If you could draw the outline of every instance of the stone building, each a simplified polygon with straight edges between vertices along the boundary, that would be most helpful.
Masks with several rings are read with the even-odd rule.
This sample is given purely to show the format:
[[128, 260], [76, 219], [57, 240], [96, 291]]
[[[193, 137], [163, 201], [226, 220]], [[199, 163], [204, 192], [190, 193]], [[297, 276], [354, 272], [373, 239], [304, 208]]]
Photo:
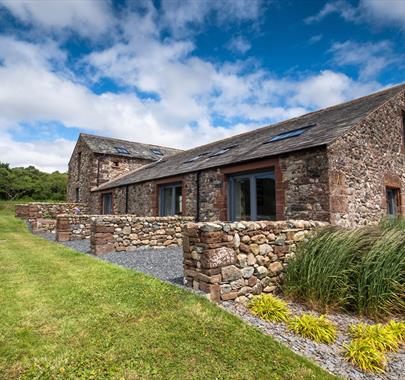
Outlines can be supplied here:
[[376, 221], [386, 214], [404, 214], [405, 158], [404, 130], [405, 110], [405, 85], [400, 85], [371, 95], [219, 141], [165, 157], [105, 183], [98, 182], [98, 186], [92, 189], [89, 206], [96, 213], [128, 213], [142, 216], [189, 215], [200, 221], [225, 220], [269, 220], [300, 219], [324, 221], [347, 226], [354, 226]]
[[69, 162], [68, 173], [68, 182], [67, 197], [69, 202], [78, 202], [90, 204], [90, 190], [124, 174], [173, 154], [180, 152], [180, 150], [164, 147], [97, 136], [82, 133], [79, 137]]

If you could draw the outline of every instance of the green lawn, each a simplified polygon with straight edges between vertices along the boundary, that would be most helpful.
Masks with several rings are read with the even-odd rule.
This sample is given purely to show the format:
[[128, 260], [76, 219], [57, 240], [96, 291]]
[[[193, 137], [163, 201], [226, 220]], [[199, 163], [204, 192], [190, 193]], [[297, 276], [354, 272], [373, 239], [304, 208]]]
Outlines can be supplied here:
[[22, 222], [13, 217], [13, 206], [0, 202], [0, 379], [105, 379], [329, 379], [334, 378], [314, 365], [202, 298], [160, 281], [95, 259], [31, 235]]

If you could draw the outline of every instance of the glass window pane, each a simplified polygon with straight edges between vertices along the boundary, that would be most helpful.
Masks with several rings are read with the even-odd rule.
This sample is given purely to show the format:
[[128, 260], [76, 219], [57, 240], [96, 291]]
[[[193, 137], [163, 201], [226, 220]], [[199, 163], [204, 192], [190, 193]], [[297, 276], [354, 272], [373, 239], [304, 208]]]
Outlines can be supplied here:
[[275, 187], [275, 179], [267, 177], [261, 178], [256, 178], [256, 191], [257, 213], [257, 220], [276, 220], [276, 210]]
[[240, 178], [235, 179], [234, 186], [234, 212], [235, 220], [251, 220], [251, 216], [250, 193], [250, 178]]
[[110, 193], [106, 194], [103, 194], [103, 214], [111, 214], [112, 212], [112, 194]]
[[167, 187], [163, 188], [163, 198], [162, 196], [163, 205], [162, 209], [163, 215], [161, 216], [169, 216], [174, 214], [172, 205], [173, 187]]
[[182, 215], [182, 187], [180, 186], [176, 186], [175, 189], [175, 215]]
[[397, 202], [398, 196], [398, 190], [396, 189], [387, 189], [386, 191], [387, 205], [387, 214], [392, 215], [397, 215], [398, 211], [398, 200]]

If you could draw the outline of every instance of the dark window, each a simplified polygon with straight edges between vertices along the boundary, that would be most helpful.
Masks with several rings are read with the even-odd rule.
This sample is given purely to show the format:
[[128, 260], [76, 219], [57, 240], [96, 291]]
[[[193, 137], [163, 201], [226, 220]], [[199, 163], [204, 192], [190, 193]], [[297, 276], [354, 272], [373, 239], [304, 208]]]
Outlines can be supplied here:
[[116, 146], [115, 148], [118, 153], [123, 154], [129, 154], [129, 151], [125, 148], [121, 146]]
[[117, 161], [113, 161], [114, 168], [115, 166], [116, 168], [119, 167], [119, 162]]
[[80, 152], [78, 153], [77, 162], [77, 177], [78, 181], [80, 179], [81, 171], [81, 163], [82, 153]]
[[231, 220], [276, 220], [276, 214], [275, 185], [274, 171], [261, 173], [250, 173], [232, 176], [230, 178], [230, 216]]
[[80, 201], [80, 192], [79, 188], [76, 188], [75, 191], [75, 197], [76, 203], [79, 203]]
[[102, 213], [105, 214], [112, 214], [112, 193], [106, 193], [102, 195]]
[[163, 154], [161, 150], [157, 148], [151, 148], [150, 150], [156, 155], [164, 156], [163, 155]]
[[182, 215], [182, 188], [181, 184], [173, 184], [169, 185], [165, 185], [160, 188], [160, 216], [167, 216]]
[[387, 188], [386, 191], [387, 212], [388, 215], [392, 215], [394, 216], [400, 214], [400, 190], [397, 188]]
[[286, 139], [293, 137], [296, 137], [301, 135], [305, 132], [310, 128], [316, 125], [314, 124], [312, 124], [301, 128], [290, 131], [284, 132], [277, 135], [273, 137], [267, 142], [265, 143], [278, 141]]

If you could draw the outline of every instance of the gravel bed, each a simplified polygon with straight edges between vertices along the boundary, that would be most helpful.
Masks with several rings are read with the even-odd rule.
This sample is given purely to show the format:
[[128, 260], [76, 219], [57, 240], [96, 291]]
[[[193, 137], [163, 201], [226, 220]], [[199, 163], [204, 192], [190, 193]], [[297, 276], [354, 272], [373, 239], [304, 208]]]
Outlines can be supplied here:
[[[80, 252], [88, 254], [90, 253], [90, 243], [89, 239], [84, 239], [86, 240], [75, 240], [71, 241], [57, 242], [57, 243], [73, 249]], [[37, 232], [34, 234], [50, 241], [54, 241], [55, 243], [55, 233], [49, 232]]]
[[[303, 356], [310, 358], [320, 366], [329, 372], [350, 379], [397, 380], [403, 378], [405, 370], [405, 352], [404, 347], [397, 353], [387, 355], [388, 359], [388, 365], [385, 373], [381, 374], [369, 374], [361, 371], [346, 361], [342, 355], [343, 345], [349, 343], [349, 338], [347, 331], [349, 324], [363, 322], [371, 322], [363, 318], [358, 318], [350, 315], [338, 313], [332, 314], [328, 314], [326, 317], [336, 323], [338, 330], [338, 337], [336, 343], [329, 345], [316, 343], [311, 340], [296, 335], [290, 332], [284, 323], [274, 323], [265, 321], [252, 315], [244, 305], [228, 301], [220, 303], [222, 307], [242, 319], [249, 324], [259, 328], [264, 333], [270, 335], [276, 340], [286, 345], [293, 351]], [[294, 315], [310, 312], [316, 315], [318, 314], [299, 304], [288, 302], [288, 306]]]
[[[183, 257], [181, 247], [167, 247], [165, 248], [140, 248], [131, 252], [111, 252], [95, 257], [102, 260], [117, 264], [129, 269], [133, 269], [177, 285], [183, 285]], [[83, 253], [90, 254], [90, 242], [87, 238], [86, 240], [77, 240], [62, 242], [58, 243]], [[37, 232], [36, 235], [51, 241], [55, 241], [55, 234], [50, 232]]]
[[99, 256], [100, 259], [148, 274], [162, 280], [181, 285], [183, 284], [183, 257], [181, 247], [171, 247], [158, 249], [154, 248], [141, 248], [131, 252], [112, 252]]

